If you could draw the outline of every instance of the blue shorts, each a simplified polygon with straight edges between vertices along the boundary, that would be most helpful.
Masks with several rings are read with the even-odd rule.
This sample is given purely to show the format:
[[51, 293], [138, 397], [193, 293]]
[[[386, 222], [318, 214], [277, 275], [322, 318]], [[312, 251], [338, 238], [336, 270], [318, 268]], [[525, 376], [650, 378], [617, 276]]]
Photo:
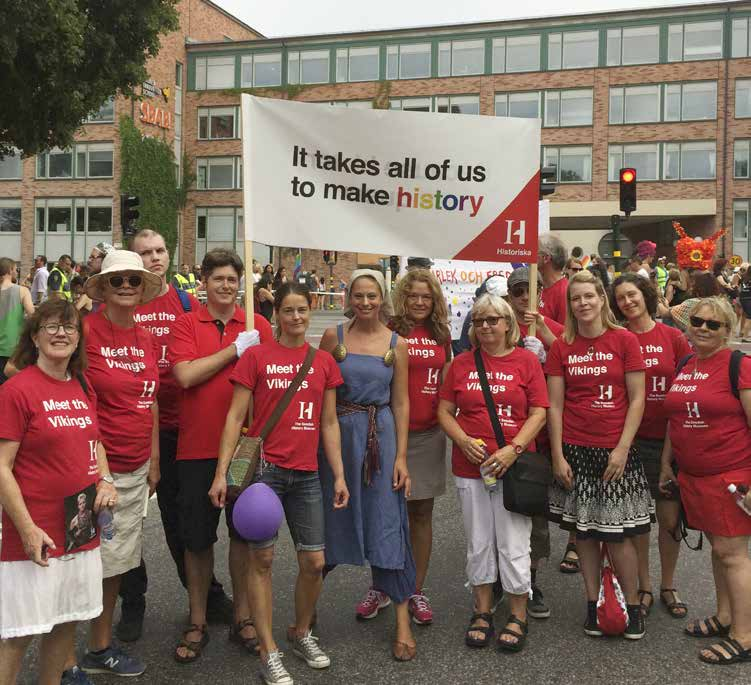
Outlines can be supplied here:
[[[321, 551], [325, 549], [323, 499], [318, 472], [289, 469], [262, 460], [252, 482], [260, 482], [269, 486], [279, 497], [283, 506], [287, 523], [297, 551]], [[279, 534], [268, 540], [257, 542], [248, 542], [249, 546], [254, 549], [261, 549], [273, 546]]]

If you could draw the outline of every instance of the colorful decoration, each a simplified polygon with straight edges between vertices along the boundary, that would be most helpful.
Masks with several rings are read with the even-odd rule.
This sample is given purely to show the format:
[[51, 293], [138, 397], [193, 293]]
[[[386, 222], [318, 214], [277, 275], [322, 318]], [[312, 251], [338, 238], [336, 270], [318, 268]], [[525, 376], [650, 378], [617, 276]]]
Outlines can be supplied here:
[[716, 251], [716, 242], [727, 230], [723, 228], [717, 231], [708, 238], [703, 238], [699, 236], [693, 237], [688, 236], [679, 222], [673, 221], [673, 227], [680, 237], [676, 247], [678, 264], [680, 268], [689, 269], [709, 270]]
[[643, 240], [637, 244], [635, 248], [637, 256], [643, 260], [648, 257], [656, 255], [656, 243], [648, 240]]

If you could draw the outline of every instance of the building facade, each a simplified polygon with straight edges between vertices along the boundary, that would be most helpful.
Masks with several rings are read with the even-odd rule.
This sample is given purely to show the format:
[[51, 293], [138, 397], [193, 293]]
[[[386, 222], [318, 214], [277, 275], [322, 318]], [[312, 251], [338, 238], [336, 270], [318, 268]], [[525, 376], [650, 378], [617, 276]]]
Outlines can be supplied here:
[[[374, 107], [470, 115], [538, 117], [542, 122], [541, 162], [557, 168], [557, 185], [551, 208], [552, 230], [561, 232], [567, 244], [594, 253], [610, 227], [610, 216], [618, 211], [618, 168], [635, 166], [638, 176], [638, 210], [621, 229], [635, 243], [647, 237], [669, 254], [676, 238], [671, 221], [678, 218], [692, 235], [708, 235], [721, 226], [729, 229], [722, 246], [723, 253], [751, 257], [748, 235], [751, 218], [751, 1], [387, 31], [266, 39], [203, 0], [185, 0], [180, 15], [208, 11], [223, 25], [197, 20], [168, 37], [154, 65], [152, 81], [175, 87], [170, 107], [174, 125], [166, 134], [185, 153], [197, 178], [181, 216], [180, 261], [193, 263], [214, 246], [236, 247], [243, 234], [241, 134], [239, 105], [241, 92], [349, 107]], [[0, 253], [15, 238], [23, 263], [42, 250], [54, 257], [58, 244], [77, 244], [105, 233], [90, 230], [106, 224], [106, 204], [117, 198], [117, 138], [112, 124], [86, 123], [74, 153], [68, 160], [52, 155], [23, 161], [19, 180], [0, 180]], [[21, 202], [20, 231], [3, 229], [8, 204]], [[68, 200], [73, 235], [60, 240], [61, 199]], [[328, 272], [317, 250], [303, 252], [303, 268]], [[341, 254], [337, 273], [378, 257]], [[91, 175], [106, 171], [106, 144], [113, 146], [112, 175], [107, 182]], [[295, 250], [277, 251], [276, 260], [291, 268]], [[116, 106], [130, 108], [138, 119], [142, 103], [117, 99]], [[117, 207], [111, 208], [114, 240], [119, 240]], [[62, 167], [71, 169], [66, 180], [50, 178]], [[7, 178], [6, 162], [0, 163], [0, 178]], [[78, 228], [78, 214], [83, 213], [83, 232]], [[79, 176], [79, 159], [85, 175]]]

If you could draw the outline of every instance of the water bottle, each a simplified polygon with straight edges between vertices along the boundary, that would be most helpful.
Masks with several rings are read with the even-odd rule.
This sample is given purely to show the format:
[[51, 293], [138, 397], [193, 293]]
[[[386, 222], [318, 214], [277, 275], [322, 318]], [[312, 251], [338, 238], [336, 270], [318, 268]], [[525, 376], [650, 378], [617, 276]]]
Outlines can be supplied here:
[[97, 517], [97, 522], [100, 532], [101, 541], [111, 541], [115, 535], [115, 531], [114, 516], [112, 510], [108, 507], [103, 507], [100, 511]]
[[736, 501], [736, 503], [747, 515], [751, 516], [751, 509], [749, 509], [745, 502], [745, 496], [748, 492], [748, 486], [740, 484], [739, 485], [731, 484], [727, 488], [728, 492], [732, 494]]
[[[480, 469], [484, 484], [487, 491], [491, 493], [497, 491], [498, 487], [496, 477], [493, 471], [493, 466], [488, 466], [490, 467]], [[475, 442], [482, 448], [484, 455], [484, 460], [487, 460], [488, 456], [485, 442], [481, 439], [477, 439]]]

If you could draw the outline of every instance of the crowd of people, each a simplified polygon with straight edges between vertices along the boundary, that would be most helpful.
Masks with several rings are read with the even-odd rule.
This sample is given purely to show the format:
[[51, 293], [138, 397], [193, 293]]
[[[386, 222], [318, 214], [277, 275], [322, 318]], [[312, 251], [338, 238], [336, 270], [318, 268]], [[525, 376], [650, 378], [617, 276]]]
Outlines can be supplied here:
[[[590, 638], [604, 635], [597, 612], [604, 548], [621, 585], [628, 615], [623, 638], [642, 639], [656, 595], [672, 617], [687, 620], [691, 588], [675, 588], [682, 527], [700, 529], [710, 542], [718, 611], [685, 624], [685, 633], [714, 641], [697, 655], [711, 665], [751, 660], [751, 518], [727, 490], [738, 484], [743, 504], [751, 510], [751, 445], [751, 361], [730, 349], [749, 286], [748, 267], [731, 274], [721, 262], [708, 272], [682, 273], [661, 259], [641, 258], [616, 277], [600, 259], [570, 259], [562, 241], [549, 234], [539, 240], [537, 303], [529, 299], [533, 270], [521, 265], [506, 278], [495, 276], [479, 289], [462, 340], [451, 341], [447, 307], [439, 282], [427, 267], [410, 268], [389, 292], [380, 270], [358, 269], [351, 274], [345, 296], [346, 322], [326, 331], [317, 350], [305, 340], [316, 302], [309, 286], [270, 266], [252, 265], [257, 307], [251, 326], [237, 302], [245, 267], [235, 252], [220, 248], [207, 252], [199, 268], [169, 280], [170, 255], [160, 233], [142, 228], [125, 251], [102, 245], [94, 248], [80, 293], [92, 306], [77, 307], [68, 257], [49, 271], [42, 301], [12, 282], [13, 261], [0, 259], [0, 315], [15, 340], [0, 338], [0, 356], [8, 379], [0, 387], [0, 499], [3, 533], [0, 551], [0, 685], [14, 684], [31, 639], [40, 634], [39, 683], [87, 685], [91, 674], [140, 676], [147, 666], [118, 643], [139, 638], [148, 596], [142, 520], [154, 491], [176, 575], [187, 590], [189, 621], [174, 643], [173, 658], [182, 665], [198, 662], [209, 645], [210, 616], [228, 613], [229, 638], [257, 659], [266, 685], [293, 684], [273, 635], [274, 591], [271, 580], [277, 536], [249, 542], [235, 529], [226, 473], [241, 435], [263, 435], [289, 385], [300, 385], [268, 434], [252, 481], [272, 488], [281, 502], [297, 555], [294, 620], [287, 630], [293, 654], [314, 670], [330, 667], [331, 658], [315, 637], [319, 593], [336, 566], [369, 564], [373, 578], [353, 613], [366, 621], [393, 604], [396, 622], [391, 651], [397, 662], [415, 660], [418, 646], [411, 626], [435, 621], [425, 588], [432, 554], [434, 502], [446, 493], [446, 445], [465, 532], [466, 575], [473, 592], [473, 609], [462, 640], [470, 648], [520, 652], [529, 641], [529, 619], [550, 617], [538, 577], [539, 562], [550, 555], [550, 522], [569, 533], [560, 571], [583, 575], [582, 628]], [[554, 476], [546, 516], [513, 513], [504, 504], [505, 476], [527, 449], [548, 455]], [[214, 552], [222, 509], [228, 530], [231, 600], [214, 576]], [[661, 581], [656, 592], [649, 575], [649, 535], [657, 523]], [[87, 651], [76, 659], [75, 625], [89, 622]], [[508, 599], [508, 613], [496, 627], [494, 609], [501, 591]], [[118, 595], [122, 598], [122, 620], [112, 627]], [[192, 291], [199, 283], [206, 296], [202, 305]]]

